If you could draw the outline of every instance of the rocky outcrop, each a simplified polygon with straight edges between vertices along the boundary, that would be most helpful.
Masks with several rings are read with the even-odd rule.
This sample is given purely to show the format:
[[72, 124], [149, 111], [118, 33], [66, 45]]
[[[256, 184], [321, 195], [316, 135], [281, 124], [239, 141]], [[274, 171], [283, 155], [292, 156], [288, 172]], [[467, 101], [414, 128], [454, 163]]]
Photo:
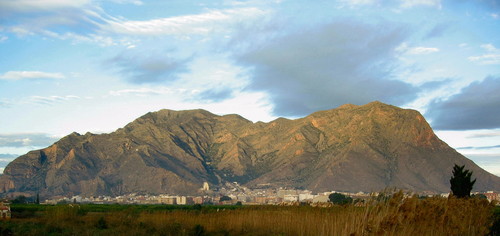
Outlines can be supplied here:
[[118, 195], [134, 192], [150, 193], [193, 194], [206, 182], [215, 185], [236, 181], [250, 187], [266, 184], [309, 189], [316, 191], [336, 190], [343, 191], [380, 191], [388, 186], [417, 191], [448, 192], [451, 170], [454, 164], [464, 165], [473, 172], [477, 181], [474, 190], [500, 190], [500, 178], [488, 173], [438, 139], [424, 118], [417, 111], [402, 109], [377, 102], [361, 106], [345, 105], [333, 110], [316, 112], [304, 118], [292, 120], [281, 118], [268, 123], [259, 122], [253, 123], [237, 115], [218, 116], [203, 110], [176, 111], [164, 110], [149, 113], [110, 134], [70, 134], [47, 148], [27, 153], [9, 164], [0, 178], [0, 193], [20, 192], [29, 193], [39, 192], [44, 196], [63, 195]]

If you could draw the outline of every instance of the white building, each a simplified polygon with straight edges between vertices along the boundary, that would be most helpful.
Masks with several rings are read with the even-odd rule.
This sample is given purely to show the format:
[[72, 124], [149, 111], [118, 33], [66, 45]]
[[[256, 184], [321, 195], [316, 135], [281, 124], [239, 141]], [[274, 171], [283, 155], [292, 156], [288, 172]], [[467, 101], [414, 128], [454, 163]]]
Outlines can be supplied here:
[[283, 196], [283, 201], [288, 202], [295, 202], [299, 200], [299, 195], [291, 194], [287, 194]]
[[329, 199], [327, 195], [321, 195], [314, 197], [312, 200], [313, 203], [317, 203], [319, 202], [324, 203], [329, 202]]
[[209, 191], [210, 189], [208, 182], [204, 182], [203, 185], [202, 190], [205, 191]]
[[178, 196], [177, 195], [176, 200], [177, 205], [186, 205], [187, 203], [187, 197], [183, 196]]
[[298, 198], [300, 202], [304, 201], [311, 200], [316, 196], [309, 193], [302, 193], [298, 195]]

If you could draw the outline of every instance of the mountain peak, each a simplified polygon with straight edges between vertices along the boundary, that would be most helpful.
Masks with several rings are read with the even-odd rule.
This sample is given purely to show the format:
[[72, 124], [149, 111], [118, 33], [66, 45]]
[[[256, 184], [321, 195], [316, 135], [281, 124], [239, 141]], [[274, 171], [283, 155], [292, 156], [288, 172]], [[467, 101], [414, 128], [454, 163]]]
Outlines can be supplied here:
[[61, 195], [120, 195], [133, 192], [187, 194], [195, 194], [204, 181], [216, 186], [235, 181], [250, 188], [265, 183], [280, 187], [306, 188], [315, 191], [378, 191], [388, 187], [394, 187], [417, 191], [449, 192], [449, 175], [454, 164], [466, 165], [474, 174], [477, 181], [475, 190], [500, 190], [500, 178], [488, 173], [438, 139], [421, 114], [416, 111], [404, 109], [378, 102], [363, 105], [343, 105], [336, 109], [316, 112], [304, 118], [292, 120], [280, 118], [268, 123], [260, 122], [254, 123], [234, 114], [220, 116], [201, 109], [181, 111], [165, 110], [147, 113], [116, 132], [108, 134], [90, 134], [82, 135], [74, 133], [63, 138], [50, 147], [23, 155], [9, 164], [0, 178], [0, 193], [39, 193], [46, 196]]

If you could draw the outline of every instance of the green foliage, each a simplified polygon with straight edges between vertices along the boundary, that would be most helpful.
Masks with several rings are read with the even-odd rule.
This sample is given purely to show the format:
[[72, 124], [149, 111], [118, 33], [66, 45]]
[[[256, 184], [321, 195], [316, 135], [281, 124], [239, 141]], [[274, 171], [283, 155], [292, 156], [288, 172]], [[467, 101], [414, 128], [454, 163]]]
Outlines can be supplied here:
[[202, 209], [202, 205], [200, 204], [194, 204], [192, 207], [193, 210], [201, 210]]
[[18, 196], [13, 200], [10, 202], [13, 204], [24, 204], [28, 202], [28, 199], [25, 197], [27, 196], [21, 195], [19, 196]]
[[228, 196], [222, 196], [219, 201], [221, 202], [224, 201], [231, 201], [232, 199]]
[[344, 195], [340, 193], [333, 193], [329, 195], [329, 198], [330, 202], [335, 203], [333, 204], [344, 205], [349, 204], [353, 202], [353, 200], [351, 197]]
[[470, 193], [477, 179], [471, 180], [471, 178], [473, 172], [468, 170], [464, 170], [465, 166], [466, 165], [460, 166], [459, 166], [455, 164], [452, 173], [453, 175], [450, 180], [451, 188], [453, 195], [459, 198], [461, 198], [470, 197]]
[[97, 222], [96, 221], [95, 227], [98, 229], [107, 229], [108, 227], [107, 223], [104, 217], [101, 216]]
[[490, 229], [490, 231], [489, 235], [492, 236], [496, 236], [500, 235], [500, 206], [497, 206], [494, 211], [493, 216], [493, 223]]
[[487, 197], [483, 194], [475, 194], [470, 197], [472, 197], [482, 199], [487, 199]]
[[205, 235], [205, 229], [202, 225], [198, 224], [196, 224], [193, 229], [192, 231], [192, 235], [195, 236], [201, 236]]

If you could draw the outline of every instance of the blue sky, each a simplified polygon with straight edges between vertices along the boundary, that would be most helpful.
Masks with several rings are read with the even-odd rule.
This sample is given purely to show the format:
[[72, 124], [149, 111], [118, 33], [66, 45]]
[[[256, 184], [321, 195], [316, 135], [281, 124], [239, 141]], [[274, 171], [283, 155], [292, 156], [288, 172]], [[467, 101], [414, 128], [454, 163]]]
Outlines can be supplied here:
[[285, 0], [214, 1], [78, 0], [0, 0], [0, 148], [0, 169], [17, 156], [31, 150], [45, 147], [71, 132], [111, 132], [145, 113], [165, 108], [179, 110], [202, 108], [217, 114], [237, 113], [253, 121], [269, 121], [279, 117], [297, 118], [319, 110], [331, 109], [347, 103], [361, 105], [375, 100], [420, 111], [430, 123], [440, 138], [490, 172], [500, 175], [500, 2], [496, 0], [386, 0], [289, 1]]

